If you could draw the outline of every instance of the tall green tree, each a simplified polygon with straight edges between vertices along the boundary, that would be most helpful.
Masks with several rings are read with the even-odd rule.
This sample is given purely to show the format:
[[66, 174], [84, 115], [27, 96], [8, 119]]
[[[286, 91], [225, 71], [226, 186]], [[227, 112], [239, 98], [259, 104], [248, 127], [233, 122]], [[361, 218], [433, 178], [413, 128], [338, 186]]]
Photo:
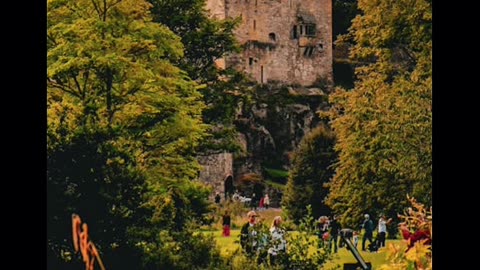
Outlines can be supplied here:
[[[48, 200], [48, 236], [50, 250], [49, 263], [54, 263], [67, 248], [70, 237], [62, 228], [70, 228], [70, 215], [74, 212], [80, 215], [90, 225], [92, 239], [98, 243], [106, 264], [113, 268], [138, 268], [138, 255], [134, 252], [137, 243], [145, 238], [137, 238], [134, 242], [130, 235], [133, 228], [144, 227], [153, 224], [167, 228], [171, 225], [156, 224], [154, 218], [164, 211], [157, 197], [168, 197], [171, 183], [179, 182], [182, 188], [178, 193], [182, 195], [187, 203], [205, 203], [206, 197], [204, 189], [187, 181], [197, 176], [198, 166], [194, 157], [196, 147], [205, 135], [206, 127], [202, 121], [201, 113], [205, 107], [197, 86], [184, 72], [173, 64], [183, 57], [183, 47], [179, 37], [166, 27], [152, 21], [149, 12], [151, 5], [143, 0], [106, 0], [102, 1], [72, 0], [49, 0], [47, 6], [47, 128], [48, 166], [47, 170]], [[204, 211], [193, 206], [185, 208], [190, 211]], [[183, 217], [192, 215], [188, 211]]]
[[381, 212], [394, 216], [408, 205], [405, 194], [409, 194], [429, 206], [431, 202], [432, 168], [432, 49], [432, 22], [431, 1], [419, 0], [375, 0], [371, 1], [361, 0], [357, 4], [362, 13], [354, 19], [350, 31], [345, 40], [353, 43], [350, 58], [358, 63], [363, 63], [356, 68], [357, 81], [352, 92], [339, 89], [331, 96], [333, 121], [332, 125], [337, 135], [336, 149], [339, 153], [339, 160], [336, 166], [335, 175], [331, 182], [328, 203], [336, 212], [343, 213], [344, 222], [353, 225], [359, 222], [363, 213], [377, 214]]
[[185, 47], [185, 55], [179, 62], [180, 67], [184, 70], [186, 70], [191, 78], [203, 82], [212, 81], [216, 81], [220, 72], [215, 65], [215, 60], [222, 58], [226, 53], [238, 51], [239, 48], [234, 36], [233, 31], [238, 24], [237, 20], [228, 19], [222, 20], [217, 20], [209, 17], [208, 11], [205, 8], [206, 0], [147, 0], [153, 5], [152, 14], [155, 22], [165, 25], [181, 38], [181, 40]]
[[201, 83], [203, 87], [201, 89], [206, 107], [203, 113], [203, 118], [206, 123], [212, 124], [213, 128], [209, 130], [210, 136], [202, 145], [202, 150], [206, 152], [227, 151], [236, 151], [240, 149], [236, 143], [236, 129], [234, 122], [239, 106], [248, 102], [251, 97], [251, 87], [244, 76], [232, 69], [220, 70], [214, 62], [230, 53], [239, 51], [240, 47], [235, 38], [233, 31], [239, 23], [239, 19], [229, 19], [219, 20], [211, 17], [206, 8], [206, 0], [148, 0], [153, 5], [152, 12], [154, 20], [168, 27], [179, 36], [185, 47], [185, 55], [177, 61], [179, 67], [187, 71], [190, 77], [196, 81]]
[[282, 201], [282, 205], [289, 217], [298, 223], [307, 213], [306, 205], [311, 205], [312, 213], [314, 217], [330, 214], [330, 209], [325, 205], [324, 201], [327, 194], [327, 189], [323, 186], [332, 178], [334, 171], [331, 165], [335, 162], [336, 154], [334, 150], [335, 140], [335, 135], [329, 128], [324, 125], [320, 125], [305, 136], [300, 143], [294, 154], [285, 192]]

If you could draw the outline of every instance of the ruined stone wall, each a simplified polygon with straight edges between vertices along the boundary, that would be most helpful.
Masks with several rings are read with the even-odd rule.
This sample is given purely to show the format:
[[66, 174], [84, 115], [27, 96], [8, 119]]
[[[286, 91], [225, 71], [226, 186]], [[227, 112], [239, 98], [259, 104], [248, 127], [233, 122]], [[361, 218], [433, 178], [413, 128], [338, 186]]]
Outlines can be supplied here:
[[206, 3], [206, 9], [208, 12], [210, 16], [210, 17], [221, 20], [226, 18], [225, 17], [226, 13], [225, 12], [225, 0], [207, 0]]
[[[304, 86], [312, 86], [320, 77], [332, 82], [332, 0], [224, 0], [224, 5], [226, 17], [231, 18], [241, 17], [242, 21], [235, 33], [238, 40], [245, 50], [239, 55], [233, 56], [226, 59], [227, 66], [233, 66], [248, 73], [259, 83], [280, 82], [286, 84], [296, 84]], [[313, 33], [305, 34], [307, 25], [315, 25]]]
[[202, 167], [201, 172], [200, 170], [199, 180], [213, 187], [215, 192], [219, 192], [220, 194], [224, 194], [225, 190], [224, 183], [225, 179], [229, 176], [233, 176], [233, 158], [231, 153], [221, 153], [219, 154], [214, 154], [203, 156], [198, 156], [197, 159]]

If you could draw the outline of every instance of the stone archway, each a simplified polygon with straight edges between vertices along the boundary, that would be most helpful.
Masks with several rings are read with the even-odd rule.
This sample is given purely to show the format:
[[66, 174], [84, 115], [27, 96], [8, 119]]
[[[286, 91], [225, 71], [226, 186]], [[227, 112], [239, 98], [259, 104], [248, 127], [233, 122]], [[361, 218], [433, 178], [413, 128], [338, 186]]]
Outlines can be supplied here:
[[224, 183], [224, 194], [225, 200], [229, 199], [233, 195], [235, 190], [234, 187], [233, 180], [233, 176], [231, 175], [229, 175], [225, 178]]

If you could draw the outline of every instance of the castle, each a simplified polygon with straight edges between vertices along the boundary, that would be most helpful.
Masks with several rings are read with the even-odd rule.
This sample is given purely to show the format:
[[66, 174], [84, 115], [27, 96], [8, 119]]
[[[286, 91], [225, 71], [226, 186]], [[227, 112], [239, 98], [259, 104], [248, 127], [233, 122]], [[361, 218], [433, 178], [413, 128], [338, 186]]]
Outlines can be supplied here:
[[[268, 84], [273, 83], [291, 87], [294, 91], [301, 88], [306, 89], [308, 94], [319, 95], [326, 90], [323, 86], [331, 86], [333, 81], [332, 30], [332, 0], [206, 0], [206, 8], [211, 16], [217, 19], [234, 18], [240, 18], [241, 22], [235, 31], [235, 36], [243, 49], [241, 53], [233, 55], [217, 60], [217, 65], [223, 67], [233, 67], [237, 70], [243, 71], [260, 84]], [[227, 194], [232, 193], [234, 184], [233, 156], [229, 153], [219, 154], [199, 157], [199, 161], [203, 168], [200, 174], [199, 178], [213, 187], [216, 192]], [[303, 125], [310, 123], [307, 119]]]
[[207, 0], [207, 9], [213, 17], [220, 19], [241, 17], [241, 23], [235, 32], [236, 38], [244, 49], [240, 54], [228, 56], [222, 64], [228, 67], [233, 67], [248, 74], [256, 81], [262, 84], [276, 82], [285, 85], [297, 85], [306, 87], [318, 85], [321, 80], [331, 82], [333, 78], [332, 63], [332, 0]]

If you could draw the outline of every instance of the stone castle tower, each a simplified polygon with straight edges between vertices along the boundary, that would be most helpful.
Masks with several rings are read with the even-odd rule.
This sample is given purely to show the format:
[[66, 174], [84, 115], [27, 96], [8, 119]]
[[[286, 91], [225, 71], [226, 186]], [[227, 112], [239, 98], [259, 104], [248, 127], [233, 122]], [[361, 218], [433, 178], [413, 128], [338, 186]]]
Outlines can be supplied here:
[[207, 0], [207, 8], [212, 16], [219, 19], [241, 17], [241, 23], [235, 33], [237, 39], [243, 48], [243, 52], [237, 55], [228, 56], [220, 65], [234, 67], [238, 70], [244, 71], [259, 83], [275, 82], [286, 85], [315, 86], [322, 81], [331, 83], [333, 79], [332, 62], [332, 0]]

